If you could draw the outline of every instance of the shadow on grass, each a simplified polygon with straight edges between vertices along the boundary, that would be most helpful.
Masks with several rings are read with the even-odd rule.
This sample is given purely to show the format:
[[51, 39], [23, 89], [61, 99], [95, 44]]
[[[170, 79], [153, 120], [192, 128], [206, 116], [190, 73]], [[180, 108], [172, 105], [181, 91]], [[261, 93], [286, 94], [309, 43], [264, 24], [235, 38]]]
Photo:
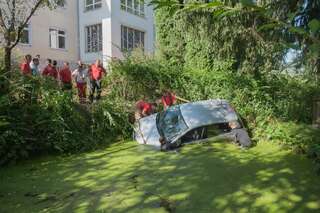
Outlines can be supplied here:
[[250, 150], [244, 151], [238, 149], [232, 145], [223, 143], [215, 143], [203, 145], [191, 145], [184, 147], [178, 152], [172, 152], [162, 153], [143, 146], [138, 146], [132, 143], [125, 143], [121, 145], [114, 145], [103, 151], [64, 158], [43, 160], [32, 164], [28, 163], [15, 167], [0, 172], [1, 184], [0, 201], [7, 204], [2, 206], [0, 212], [146, 212], [313, 212], [320, 212], [320, 187], [318, 183], [318, 178], [312, 171], [310, 163], [307, 159], [294, 155], [287, 151], [280, 150], [277, 146], [266, 143], [262, 143]]

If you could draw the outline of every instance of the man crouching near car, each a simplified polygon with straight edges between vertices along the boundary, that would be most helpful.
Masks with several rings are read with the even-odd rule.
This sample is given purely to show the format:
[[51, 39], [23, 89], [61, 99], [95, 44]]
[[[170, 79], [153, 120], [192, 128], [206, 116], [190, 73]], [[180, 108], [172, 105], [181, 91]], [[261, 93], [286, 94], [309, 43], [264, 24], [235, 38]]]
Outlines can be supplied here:
[[250, 138], [246, 130], [242, 128], [241, 127], [238, 121], [232, 121], [228, 123], [231, 130], [231, 134], [233, 134], [235, 142], [241, 146], [239, 147], [246, 149], [250, 147], [252, 143]]
[[144, 117], [148, 116], [152, 114], [154, 114], [155, 110], [155, 104], [144, 101], [144, 98], [136, 103], [135, 110], [135, 121], [136, 121]]

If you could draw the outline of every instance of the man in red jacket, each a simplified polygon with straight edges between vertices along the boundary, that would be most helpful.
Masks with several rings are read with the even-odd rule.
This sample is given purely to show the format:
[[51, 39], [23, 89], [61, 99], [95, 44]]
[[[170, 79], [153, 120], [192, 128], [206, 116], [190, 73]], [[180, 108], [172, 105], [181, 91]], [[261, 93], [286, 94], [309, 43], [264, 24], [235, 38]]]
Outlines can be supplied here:
[[71, 71], [69, 67], [69, 63], [67, 62], [65, 62], [63, 67], [60, 71], [59, 74], [60, 80], [62, 84], [62, 89], [65, 90], [71, 90], [72, 88], [72, 75]]
[[45, 76], [49, 76], [54, 78], [55, 79], [59, 78], [58, 77], [58, 72], [56, 68], [52, 65], [52, 61], [51, 59], [47, 59], [47, 63], [48, 63], [44, 70], [43, 69], [42, 75]]
[[147, 102], [142, 99], [143, 100], [139, 100], [136, 104], [135, 116], [135, 120], [139, 120], [139, 119], [150, 115], [154, 113], [155, 109], [155, 106], [151, 103]]
[[176, 102], [176, 98], [175, 94], [167, 90], [164, 90], [163, 95], [161, 99], [162, 103], [163, 103], [164, 109], [166, 109], [171, 106], [175, 104]]
[[32, 72], [30, 66], [30, 64], [32, 60], [32, 56], [31, 55], [27, 55], [24, 57], [24, 61], [20, 66], [20, 67], [22, 74], [28, 75], [30, 74], [31, 76]]
[[89, 69], [90, 85], [90, 102], [92, 103], [94, 99], [94, 94], [97, 89], [97, 93], [96, 100], [99, 100], [101, 97], [102, 78], [105, 73], [106, 75], [106, 70], [104, 69], [100, 60], [96, 60], [95, 64], [91, 65]]

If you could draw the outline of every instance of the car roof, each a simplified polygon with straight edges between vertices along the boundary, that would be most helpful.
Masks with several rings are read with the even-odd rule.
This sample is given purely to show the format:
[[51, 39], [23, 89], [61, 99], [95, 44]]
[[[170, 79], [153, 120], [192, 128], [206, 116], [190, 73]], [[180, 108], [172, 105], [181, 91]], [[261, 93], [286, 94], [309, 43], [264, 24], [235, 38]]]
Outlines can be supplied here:
[[196, 128], [202, 126], [214, 124], [219, 123], [224, 123], [232, 121], [239, 120], [236, 112], [226, 100], [214, 99], [212, 100], [199, 101], [183, 104], [179, 106], [183, 117], [190, 130], [191, 129]]

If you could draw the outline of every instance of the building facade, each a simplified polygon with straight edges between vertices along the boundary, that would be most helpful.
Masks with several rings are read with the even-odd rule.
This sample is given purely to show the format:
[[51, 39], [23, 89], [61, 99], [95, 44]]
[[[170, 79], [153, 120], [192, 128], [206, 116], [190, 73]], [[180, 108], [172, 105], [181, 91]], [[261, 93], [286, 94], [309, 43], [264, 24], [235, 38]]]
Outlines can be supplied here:
[[59, 61], [60, 63], [65, 60], [74, 63], [79, 59], [79, 43], [78, 34], [77, 1], [71, 0], [67, 0], [65, 5], [54, 10], [44, 9], [39, 10], [31, 19], [29, 24], [25, 29], [20, 43], [18, 49], [19, 54], [30, 54], [34, 56], [38, 54], [41, 56], [41, 64], [44, 64], [46, 58], [50, 58]]
[[50, 58], [61, 63], [64, 61], [74, 63], [78, 60], [82, 60], [86, 63], [91, 63], [97, 59], [101, 59], [106, 63], [112, 58], [123, 58], [124, 53], [130, 51], [135, 48], [139, 48], [143, 49], [145, 53], [153, 53], [154, 49], [154, 22], [153, 9], [141, 0], [66, 0], [65, 5], [52, 11], [45, 9], [40, 10], [31, 20], [29, 24], [25, 29], [19, 48], [22, 54], [40, 55], [42, 59]]

